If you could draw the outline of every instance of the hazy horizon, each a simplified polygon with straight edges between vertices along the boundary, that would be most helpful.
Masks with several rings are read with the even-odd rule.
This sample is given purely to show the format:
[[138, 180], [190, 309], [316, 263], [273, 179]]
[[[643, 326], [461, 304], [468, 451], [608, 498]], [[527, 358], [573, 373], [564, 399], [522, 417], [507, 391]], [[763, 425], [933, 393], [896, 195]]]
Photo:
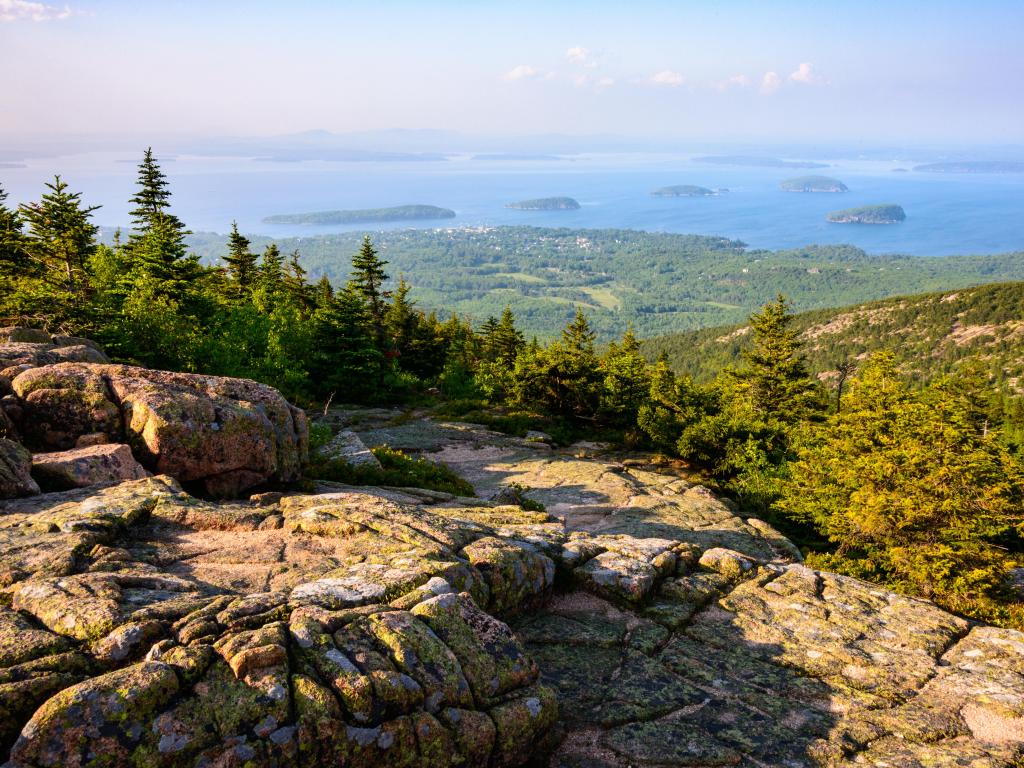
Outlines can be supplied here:
[[1024, 52], [1017, 41], [1024, 24], [1024, 4], [1007, 2], [857, 3], [635, 3], [626, 8], [610, 3], [517, 4], [411, 3], [248, 2], [131, 4], [120, 0], [74, 0], [67, 4], [0, 0], [0, 66], [16, 75], [6, 85], [3, 141], [35, 142], [72, 137], [157, 143], [164, 138], [273, 137], [317, 129], [342, 134], [398, 129], [452, 131], [471, 137], [621, 137], [637, 141], [785, 144], [830, 143], [913, 146], [1020, 145], [1024, 121]]

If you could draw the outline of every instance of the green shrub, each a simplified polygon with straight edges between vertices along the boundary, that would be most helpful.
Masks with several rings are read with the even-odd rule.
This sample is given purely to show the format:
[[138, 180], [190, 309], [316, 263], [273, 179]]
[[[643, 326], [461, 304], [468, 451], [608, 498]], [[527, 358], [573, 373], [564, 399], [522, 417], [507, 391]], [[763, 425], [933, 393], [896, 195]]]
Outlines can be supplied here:
[[460, 496], [475, 496], [475, 491], [471, 485], [444, 464], [432, 462], [424, 458], [413, 458], [400, 451], [384, 445], [371, 449], [381, 464], [381, 468], [362, 466], [353, 466], [341, 459], [325, 459], [314, 457], [311, 461], [306, 473], [309, 478], [359, 485], [412, 487], [445, 492]]

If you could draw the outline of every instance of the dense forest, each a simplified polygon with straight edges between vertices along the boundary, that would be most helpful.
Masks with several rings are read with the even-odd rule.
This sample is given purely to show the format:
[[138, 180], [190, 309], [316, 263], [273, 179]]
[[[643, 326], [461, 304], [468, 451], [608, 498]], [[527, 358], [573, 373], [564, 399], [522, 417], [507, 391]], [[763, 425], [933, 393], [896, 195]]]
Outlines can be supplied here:
[[[91, 207], [58, 176], [36, 201], [9, 207], [0, 189], [0, 321], [96, 338], [115, 359], [155, 367], [251, 378], [274, 385], [299, 404], [320, 409], [332, 402], [406, 402], [432, 407], [435, 417], [470, 419], [515, 434], [543, 428], [559, 443], [585, 436], [665, 455], [734, 498], [748, 511], [774, 522], [804, 548], [810, 564], [883, 583], [977, 618], [1022, 628], [1024, 610], [1008, 578], [1023, 556], [1024, 462], [1005, 400], [984, 360], [914, 383], [882, 343], [853, 359], [838, 382], [815, 377], [807, 356], [819, 353], [782, 295], [753, 313], [735, 365], [702, 382], [675, 372], [664, 354], [651, 365], [632, 329], [600, 349], [588, 315], [566, 297], [571, 316], [548, 329], [549, 344], [529, 339], [515, 310], [506, 305], [476, 324], [458, 313], [443, 317], [416, 306], [408, 281], [391, 282], [387, 251], [368, 237], [351, 242], [347, 270], [309, 279], [310, 255], [283, 251], [278, 243], [255, 244], [234, 227], [215, 258], [202, 259], [188, 248], [186, 225], [171, 212], [169, 184], [149, 150], [140, 163], [130, 230], [100, 244]], [[702, 270], [716, 270], [701, 290], [710, 296], [724, 275], [750, 268], [777, 285], [800, 285], [811, 273], [795, 265], [821, 262], [814, 250], [759, 257], [726, 240], [602, 232], [586, 234], [518, 229], [478, 232], [491, 250], [462, 252], [456, 244], [420, 257], [430, 268], [437, 297], [445, 281], [459, 283], [446, 265], [487, 258], [479, 264], [513, 273], [530, 257], [539, 263], [596, 262], [578, 273], [616, 280], [611, 254], [628, 251], [642, 272], [680, 260], [678, 246], [684, 243]], [[896, 287], [910, 273], [951, 281], [977, 279], [983, 267], [1011, 269], [1010, 260], [871, 259], [855, 249], [829, 249], [836, 276], [859, 274], [862, 288], [883, 269]], [[979, 296], [964, 323], [1009, 317], [1010, 308], [991, 310]], [[667, 308], [672, 283], [681, 295], [695, 288], [670, 269], [660, 283]], [[749, 304], [762, 288], [744, 279], [731, 286]], [[445, 240], [446, 233], [396, 233], [389, 237]], [[501, 250], [515, 237], [523, 247]], [[921, 349], [941, 347], [926, 339]]]
[[[608, 229], [600, 230], [553, 229], [514, 227], [382, 231], [374, 234], [374, 245], [389, 263], [393, 277], [404, 276], [413, 288], [410, 295], [420, 306], [466, 315], [480, 321], [510, 305], [527, 335], [553, 340], [559, 328], [572, 319], [576, 306], [585, 308], [600, 342], [606, 343], [631, 327], [641, 338], [742, 321], [774, 292], [783, 291], [800, 310], [834, 307], [893, 296], [1024, 278], [1024, 254], [944, 257], [872, 256], [852, 246], [816, 246], [784, 251], [752, 250], [737, 241], [714, 237]], [[333, 282], [346, 281], [350, 254], [361, 245], [359, 232], [284, 238], [275, 241], [283, 254], [301, 250], [303, 266], [314, 276], [327, 275]], [[226, 236], [198, 233], [187, 240], [190, 249], [213, 265], [226, 248]], [[263, 250], [272, 240], [254, 236], [252, 246]]]

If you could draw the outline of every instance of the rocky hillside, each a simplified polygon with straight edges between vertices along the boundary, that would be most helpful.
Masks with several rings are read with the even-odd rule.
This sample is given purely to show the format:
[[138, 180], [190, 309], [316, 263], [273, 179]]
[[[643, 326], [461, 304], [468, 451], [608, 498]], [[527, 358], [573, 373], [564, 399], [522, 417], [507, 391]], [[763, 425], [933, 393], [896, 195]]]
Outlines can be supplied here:
[[[948, 371], [967, 359], [980, 359], [1011, 389], [1022, 391], [1019, 382], [1024, 370], [1024, 283], [1014, 282], [883, 300], [838, 309], [804, 312], [795, 317], [794, 326], [801, 334], [812, 371], [827, 372], [844, 360], [858, 360], [877, 350], [892, 350], [904, 369], [923, 381]], [[655, 338], [644, 343], [644, 352], [652, 359], [665, 351], [674, 367], [698, 380], [707, 380], [727, 366], [741, 363], [741, 351], [748, 341], [749, 329], [746, 325], [733, 325]]]
[[[3, 408], [10, 418], [3, 471], [23, 483], [0, 510], [0, 760], [7, 766], [515, 766], [626, 768], [630, 766], [1019, 765], [1024, 751], [1024, 634], [969, 623], [927, 603], [803, 566], [793, 545], [762, 521], [744, 516], [686, 478], [591, 443], [562, 448], [389, 411], [332, 412], [327, 420], [371, 445], [384, 443], [446, 463], [473, 484], [476, 498], [412, 489], [290, 484], [305, 452], [305, 419], [266, 389], [249, 382], [163, 373], [106, 364], [97, 348], [49, 339], [0, 345], [0, 355], [21, 354]], [[93, 443], [121, 448], [148, 475], [131, 479], [71, 472], [65, 482], [79, 487], [40, 494], [31, 486], [41, 457]], [[253, 495], [220, 502], [188, 494], [179, 480], [205, 495]]]

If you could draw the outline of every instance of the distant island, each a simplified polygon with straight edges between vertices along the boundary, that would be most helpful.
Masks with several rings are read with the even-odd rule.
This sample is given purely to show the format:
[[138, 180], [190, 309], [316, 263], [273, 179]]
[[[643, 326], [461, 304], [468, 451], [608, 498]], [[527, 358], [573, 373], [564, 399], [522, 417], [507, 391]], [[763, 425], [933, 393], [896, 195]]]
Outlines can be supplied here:
[[262, 223], [273, 224], [350, 224], [455, 218], [456, 212], [450, 209], [428, 205], [406, 205], [386, 208], [351, 210], [340, 210], [293, 214], [281, 214], [265, 217]]
[[656, 197], [694, 197], [713, 196], [729, 191], [726, 189], [712, 189], [700, 186], [690, 185], [673, 185], [652, 190], [650, 194]]
[[810, 161], [792, 161], [769, 157], [734, 155], [708, 156], [694, 158], [695, 162], [711, 163], [716, 164], [776, 168], [825, 168], [829, 165]]
[[878, 205], [870, 205], [830, 212], [826, 217], [827, 221], [834, 223], [877, 224], [892, 224], [901, 222], [905, 220], [906, 214], [901, 206], [893, 204], [880, 204]]
[[817, 175], [808, 175], [785, 180], [780, 183], [780, 189], [787, 192], [808, 193], [839, 193], [848, 191], [848, 187], [840, 180], [829, 177]]
[[580, 204], [572, 197], [552, 197], [526, 200], [507, 204], [505, 207], [510, 209], [534, 211], [555, 210], [576, 210], [580, 208]]
[[1024, 162], [1014, 161], [951, 161], [931, 163], [915, 166], [913, 170], [925, 172], [966, 174], [977, 173], [1024, 173]]
[[491, 153], [489, 154], [478, 154], [471, 157], [472, 161], [557, 161], [565, 159], [557, 155], [541, 154], [511, 153]]

